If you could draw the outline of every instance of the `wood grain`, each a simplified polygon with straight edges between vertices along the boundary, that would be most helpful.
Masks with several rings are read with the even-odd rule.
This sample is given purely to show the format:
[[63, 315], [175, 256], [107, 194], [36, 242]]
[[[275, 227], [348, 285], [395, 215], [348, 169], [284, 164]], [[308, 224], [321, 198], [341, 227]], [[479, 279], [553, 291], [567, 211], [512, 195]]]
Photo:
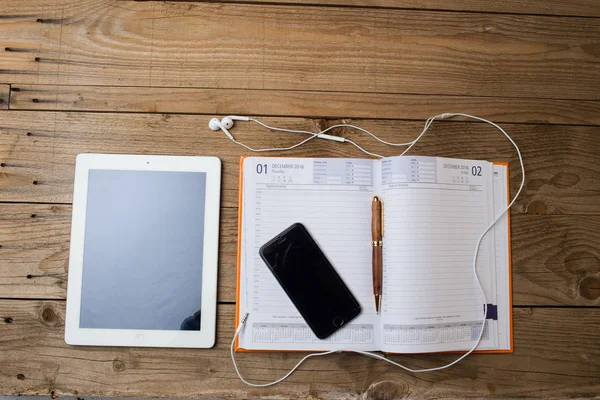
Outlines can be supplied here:
[[[513, 300], [515, 306], [600, 306], [600, 216], [546, 216], [513, 214], [512, 220]], [[66, 282], [68, 265], [71, 207], [64, 205], [26, 204], [4, 204], [0, 209], [0, 298], [45, 298], [64, 299], [66, 295]], [[236, 280], [237, 208], [222, 208], [221, 214], [218, 295], [219, 302], [235, 302]]]
[[[232, 143], [220, 132], [213, 132], [206, 127], [210, 116], [191, 115], [8, 111], [0, 113], [0, 166], [0, 201], [64, 203], [71, 203], [75, 155], [85, 152], [192, 155], [216, 155], [223, 160], [222, 205], [235, 208], [238, 201], [238, 156], [252, 154]], [[513, 212], [543, 214], [600, 214], [600, 138], [599, 127], [539, 125], [511, 125], [506, 127], [521, 148], [526, 164], [526, 187]], [[511, 187], [514, 195], [521, 178], [514, 149], [502, 135], [486, 124], [451, 121], [441, 121], [432, 127], [427, 135], [411, 150], [412, 154], [507, 161], [511, 163]], [[234, 127], [231, 132], [244, 143], [260, 148], [292, 145], [304, 137], [285, 134], [274, 134], [256, 124], [246, 122]], [[412, 140], [422, 129], [421, 122], [378, 120], [342, 121], [355, 123], [378, 134], [382, 139], [398, 142]], [[363, 157], [361, 153], [350, 145], [316, 139], [296, 150], [270, 155], [326, 157]], [[266, 123], [296, 129], [322, 129], [340, 120], [285, 118], [264, 118]], [[372, 151], [385, 155], [399, 154], [396, 150], [345, 128], [332, 132], [355, 140]]]
[[340, 118], [370, 118], [424, 120], [433, 115], [456, 110], [500, 122], [571, 124], [600, 125], [600, 101], [486, 97], [435, 95], [391, 94], [265, 90], [139, 87], [27, 85], [17, 85], [11, 93], [10, 106], [13, 110], [101, 111], [171, 113], [255, 115]]
[[[600, 3], [596, 0], [245, 0], [149, 1], [115, 0], [24, 0], [0, 2], [0, 395], [50, 395], [209, 398], [355, 399], [446, 398], [592, 398], [600, 394], [600, 94]], [[474, 355], [448, 370], [414, 375], [355, 354], [339, 354], [311, 360], [284, 383], [268, 389], [247, 388], [236, 377], [227, 350], [233, 333], [236, 269], [238, 159], [247, 152], [206, 127], [211, 116], [233, 114], [254, 115], [273, 125], [316, 131], [340, 122], [355, 123], [392, 142], [414, 139], [429, 115], [454, 111], [474, 114], [500, 122], [521, 147], [527, 172], [524, 190], [511, 215], [515, 354]], [[209, 350], [69, 347], [63, 340], [75, 154], [83, 152], [191, 155], [216, 155], [224, 162], [220, 236], [217, 346]], [[508, 141], [487, 125], [459, 120], [436, 123], [411, 154], [509, 161], [512, 195], [521, 181], [516, 156]], [[302, 355], [293, 353], [239, 354], [240, 365], [248, 379], [266, 381], [281, 377]], [[239, 123], [231, 132], [241, 141], [255, 147], [289, 146], [303, 137], [271, 133], [252, 123]], [[326, 157], [363, 157], [351, 145], [315, 140], [300, 149], [271, 155]], [[421, 369], [446, 364], [457, 355], [389, 356]], [[347, 128], [331, 132], [352, 139], [370, 150], [387, 156], [399, 153]]]
[[[1, 204], [0, 209], [0, 298], [23, 298], [62, 299], [66, 297], [71, 219], [71, 205], [21, 204]], [[221, 213], [219, 268], [219, 301], [234, 302], [236, 286], [237, 224], [237, 209], [224, 208]]]
[[0, 110], [4, 110], [8, 109], [9, 105], [10, 91], [10, 85], [4, 84], [0, 84]]
[[600, 245], [595, 243], [600, 243], [600, 216], [552, 216], [530, 215], [524, 216], [512, 214], [511, 235], [513, 270], [513, 305], [561, 305], [600, 306]]
[[[452, 368], [438, 372], [415, 375], [400, 372], [397, 368], [354, 354], [339, 354], [311, 360], [284, 383], [268, 389], [247, 388], [236, 376], [229, 358], [229, 343], [233, 335], [234, 305], [220, 305], [218, 311], [218, 339], [216, 347], [209, 350], [69, 347], [63, 342], [64, 301], [7, 301], [0, 301], [0, 386], [5, 394], [42, 394], [87, 396], [92, 395], [209, 398], [302, 398], [335, 399], [383, 398], [426, 397], [451, 398], [457, 397], [510, 396], [554, 398], [595, 396], [600, 389], [600, 351], [597, 345], [600, 340], [600, 314], [591, 309], [514, 309], [515, 354], [473, 355]], [[240, 367], [247, 378], [264, 382], [281, 376], [300, 359], [300, 354], [286, 353], [238, 354]], [[400, 356], [392, 355], [392, 359], [417, 367], [429, 367], [445, 364], [457, 355], [420, 355]]]
[[17, 84], [35, 84], [195, 87], [295, 90], [331, 90], [353, 92], [432, 94], [578, 99], [597, 100], [600, 87], [599, 49], [600, 25], [592, 18], [567, 18], [410, 10], [372, 9], [367, 12], [360, 8], [338, 7], [296, 7], [266, 4], [239, 4], [73, 0], [27, 0], [20, 2], [2, 2], [0, 25], [0, 46], [10, 49], [0, 53], [0, 80]]
[[0, 212], [0, 298], [65, 298], [66, 294], [71, 220], [71, 206], [52, 205], [18, 204], [1, 204]]
[[[351, 6], [375, 8], [422, 9], [436, 10], [488, 12], [539, 15], [576, 16], [585, 16], [596, 17], [600, 16], [600, 4], [594, 0], [538, 0], [524, 2], [520, 0], [506, 0], [502, 1], [486, 0], [473, 1], [451, 0], [421, 0], [417, 1], [409, 0], [274, 0], [223, 0], [220, 2], [255, 3], [268, 3], [289, 4], [294, 6], [303, 5], [346, 6]], [[202, 2], [211, 0], [176, 0], [180, 1]]]

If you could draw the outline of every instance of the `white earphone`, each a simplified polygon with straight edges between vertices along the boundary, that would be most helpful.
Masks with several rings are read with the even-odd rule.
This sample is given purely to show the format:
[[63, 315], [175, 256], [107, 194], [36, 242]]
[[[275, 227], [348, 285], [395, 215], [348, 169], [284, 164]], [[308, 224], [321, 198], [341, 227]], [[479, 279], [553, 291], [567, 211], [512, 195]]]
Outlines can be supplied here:
[[214, 131], [222, 130], [226, 134], [228, 138], [235, 142], [234, 138], [228, 130], [234, 126], [234, 120], [250, 121], [250, 117], [236, 116], [228, 116], [220, 120], [217, 118], [212, 118], [209, 122], [209, 128]]
[[[381, 139], [365, 129], [349, 124], [338, 124], [316, 133], [302, 130], [294, 130], [272, 127], [250, 117], [240, 116], [228, 116], [222, 119], [212, 118], [209, 123], [210, 129], [214, 131], [222, 130], [231, 141], [251, 151], [257, 152], [290, 150], [300, 146], [310, 140], [317, 138], [339, 142], [348, 142], [366, 154], [380, 159], [384, 156], [369, 152], [351, 140], [341, 137], [325, 134], [330, 130], [340, 127], [348, 127], [367, 134], [379, 142], [391, 146], [408, 146], [399, 156], [405, 155], [427, 131], [433, 122], [437, 119], [445, 119], [460, 116], [489, 124], [496, 128], [508, 139], [515, 149], [521, 166], [522, 176], [519, 188], [507, 207], [503, 210], [481, 234], [478, 239], [475, 246], [472, 260], [472, 273], [479, 287], [480, 293], [483, 299], [484, 313], [481, 324], [483, 328], [487, 317], [487, 303], [485, 294], [477, 273], [476, 264], [477, 257], [481, 243], [484, 237], [513, 205], [519, 196], [524, 186], [525, 176], [524, 164], [520, 150], [511, 137], [498, 125], [488, 120], [467, 114], [459, 113], [442, 113], [427, 119], [423, 131], [413, 140], [406, 143], [392, 143]], [[234, 120], [251, 121], [273, 131], [307, 134], [309, 137], [291, 146], [284, 148], [274, 148], [254, 149], [236, 140], [229, 131], [234, 125]], [[244, 328], [249, 314], [247, 313], [240, 320], [230, 346], [231, 357], [238, 377], [249, 386], [258, 387], [266, 387], [279, 383], [288, 377], [306, 360], [312, 357], [326, 355], [343, 351], [353, 352], [384, 361], [413, 373], [436, 371], [447, 368], [459, 362], [473, 352], [480, 343], [484, 331], [482, 327], [476, 341], [470, 350], [448, 364], [438, 367], [419, 369], [413, 369], [393, 361], [380, 354], [353, 349], [336, 350], [309, 354], [302, 358], [286, 375], [275, 381], [261, 384], [248, 382], [242, 376], [238, 368], [234, 354], [234, 342]]]

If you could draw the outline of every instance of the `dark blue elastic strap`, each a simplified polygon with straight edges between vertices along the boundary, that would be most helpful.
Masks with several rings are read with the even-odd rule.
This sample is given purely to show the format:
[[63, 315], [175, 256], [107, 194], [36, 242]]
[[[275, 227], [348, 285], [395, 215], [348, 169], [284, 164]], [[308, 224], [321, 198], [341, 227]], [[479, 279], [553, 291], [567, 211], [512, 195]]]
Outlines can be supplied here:
[[487, 315], [486, 319], [496, 320], [497, 322], [498, 318], [498, 314], [497, 305], [491, 304], [487, 304]]

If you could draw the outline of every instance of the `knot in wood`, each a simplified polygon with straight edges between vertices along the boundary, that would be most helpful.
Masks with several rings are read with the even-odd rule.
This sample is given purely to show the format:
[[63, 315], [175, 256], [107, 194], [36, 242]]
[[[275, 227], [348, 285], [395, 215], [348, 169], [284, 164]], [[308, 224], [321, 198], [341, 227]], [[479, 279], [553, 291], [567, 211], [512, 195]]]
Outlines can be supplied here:
[[547, 214], [547, 207], [543, 202], [538, 200], [534, 200], [527, 205], [526, 213], [529, 214], [536, 214], [543, 215]]
[[113, 370], [118, 371], [116, 372], [121, 372], [125, 370], [125, 364], [123, 361], [116, 359], [113, 362]]
[[55, 311], [52, 306], [48, 305], [46, 305], [42, 307], [40, 314], [41, 319], [44, 324], [49, 325], [55, 326], [59, 323], [60, 319], [56, 312]]
[[589, 276], [582, 279], [579, 284], [579, 295], [584, 299], [592, 301], [598, 299], [600, 296], [600, 279], [596, 277]]
[[329, 125], [327, 119], [322, 118], [314, 120], [317, 130], [321, 131], [327, 128], [328, 128]]

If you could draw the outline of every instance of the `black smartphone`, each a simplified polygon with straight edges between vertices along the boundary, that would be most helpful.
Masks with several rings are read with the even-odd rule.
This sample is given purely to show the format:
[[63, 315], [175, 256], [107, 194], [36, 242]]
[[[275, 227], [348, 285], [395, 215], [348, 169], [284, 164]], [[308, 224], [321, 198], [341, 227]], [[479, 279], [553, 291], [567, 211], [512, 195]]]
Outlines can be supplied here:
[[359, 315], [361, 311], [360, 305], [307, 230], [301, 223], [295, 223], [260, 248], [259, 253], [261, 257], [267, 265], [315, 335], [320, 339], [325, 339]]

